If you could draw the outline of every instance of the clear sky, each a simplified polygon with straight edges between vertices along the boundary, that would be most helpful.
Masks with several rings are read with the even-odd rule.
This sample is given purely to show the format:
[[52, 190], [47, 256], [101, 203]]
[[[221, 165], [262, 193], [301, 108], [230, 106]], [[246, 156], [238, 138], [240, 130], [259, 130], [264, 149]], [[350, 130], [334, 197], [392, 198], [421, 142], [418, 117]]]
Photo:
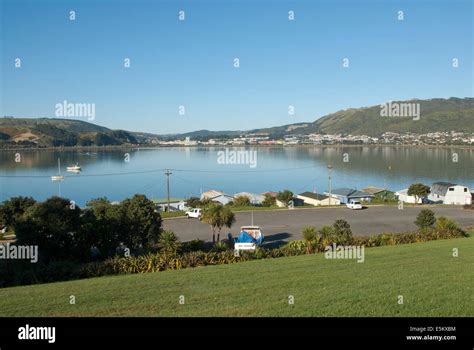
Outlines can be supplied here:
[[[21, 117], [55, 117], [55, 104], [66, 100], [73, 103], [96, 103], [95, 123], [115, 129], [161, 133], [187, 132], [200, 129], [221, 130], [240, 130], [314, 120], [324, 115], [344, 108], [368, 106], [399, 99], [473, 96], [473, 0], [426, 0], [274, 1], [251, 0], [227, 1], [194, 0], [144, 1], [137, 0], [117, 1], [1, 0], [1, 115]], [[185, 21], [178, 21], [179, 10], [185, 10]], [[131, 58], [131, 68], [124, 68], [124, 58]], [[76, 21], [69, 21], [70, 10], [76, 11]], [[288, 11], [295, 11], [295, 20], [288, 21]], [[452, 68], [452, 58], [459, 59], [459, 68]], [[185, 106], [186, 115], [178, 115], [179, 105]], [[398, 11], [404, 11], [404, 21], [397, 20]], [[15, 68], [15, 58], [21, 58], [21, 68]], [[240, 68], [234, 68], [234, 58], [240, 58]], [[343, 58], [349, 58], [349, 68], [343, 68]], [[294, 115], [288, 115], [288, 105], [295, 107]]]

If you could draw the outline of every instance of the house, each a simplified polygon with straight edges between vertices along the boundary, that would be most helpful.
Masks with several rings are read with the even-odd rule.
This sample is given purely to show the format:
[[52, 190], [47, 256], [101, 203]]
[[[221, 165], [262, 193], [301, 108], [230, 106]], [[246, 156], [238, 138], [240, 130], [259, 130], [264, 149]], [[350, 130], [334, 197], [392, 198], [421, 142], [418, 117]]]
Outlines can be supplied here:
[[249, 198], [251, 204], [254, 205], [261, 205], [265, 198], [265, 196], [261, 194], [259, 194], [248, 192], [242, 192], [234, 194], [234, 198], [241, 197], [241, 196]]
[[234, 197], [223, 192], [215, 190], [210, 190], [202, 193], [200, 198], [201, 200], [206, 199], [210, 200], [214, 202], [218, 202], [224, 205], [234, 200]]
[[396, 192], [395, 191], [395, 195], [399, 198], [397, 199], [402, 202], [416, 204], [414, 203], [421, 204], [423, 199], [422, 198], [418, 198], [417, 202], [415, 198], [415, 196], [409, 195], [408, 194], [408, 189], [403, 189]]
[[[186, 204], [186, 202], [182, 199], [170, 198], [170, 211], [186, 211], [190, 209]], [[153, 199], [153, 201], [156, 205], [158, 210], [159, 211], [163, 212], [168, 211], [168, 204], [167, 199]]]
[[308, 204], [316, 206], [327, 205], [338, 205], [340, 204], [340, 200], [335, 198], [331, 198], [331, 202], [329, 196], [321, 194], [309, 192], [304, 192], [295, 196], [299, 199], [303, 200], [305, 204]]
[[370, 186], [363, 189], [362, 188], [362, 192], [363, 192], [369, 193], [375, 196], [373, 197], [379, 199], [384, 200], [395, 200], [396, 198], [395, 193], [392, 191], [386, 189], [380, 188], [374, 186]]
[[461, 185], [445, 182], [437, 182], [432, 184], [430, 193], [427, 198], [432, 202], [437, 203], [449, 204], [458, 205], [472, 204], [472, 196], [468, 187]]
[[[331, 194], [332, 198], [336, 198], [341, 202], [339, 203], [345, 204], [349, 202], [350, 200], [367, 201], [371, 201], [374, 197], [375, 196], [369, 193], [357, 190], [348, 188], [339, 188], [331, 191]], [[329, 196], [329, 192], [325, 192], [324, 194]]]

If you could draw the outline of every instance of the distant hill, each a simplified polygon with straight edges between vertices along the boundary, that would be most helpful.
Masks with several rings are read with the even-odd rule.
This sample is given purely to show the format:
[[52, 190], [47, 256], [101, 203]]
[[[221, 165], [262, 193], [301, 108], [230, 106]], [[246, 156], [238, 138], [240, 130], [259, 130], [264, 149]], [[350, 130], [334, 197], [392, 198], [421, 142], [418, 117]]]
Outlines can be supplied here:
[[334, 134], [344, 134], [378, 136], [386, 132], [407, 133], [405, 132], [421, 133], [451, 131], [456, 131], [470, 133], [474, 133], [474, 98], [452, 98], [446, 99], [434, 98], [436, 99], [424, 100], [392, 101], [392, 105], [396, 103], [420, 103], [420, 116], [419, 121], [409, 117], [381, 117], [381, 109], [380, 105], [368, 107], [346, 109], [322, 117], [311, 123], [299, 123], [270, 128], [250, 130], [250, 132], [259, 133], [263, 132], [276, 135], [307, 134], [311, 133]]
[[0, 147], [17, 146], [45, 147], [58, 146], [99, 146], [110, 145], [141, 144], [150, 143], [157, 139], [181, 139], [188, 137], [194, 140], [206, 140], [210, 138], [230, 138], [245, 134], [256, 133], [265, 133], [274, 138], [280, 138], [286, 135], [301, 135], [313, 133], [328, 134], [344, 134], [378, 136], [386, 132], [408, 133], [406, 132], [419, 133], [455, 131], [469, 133], [474, 133], [474, 98], [452, 98], [446, 99], [437, 98], [428, 100], [392, 101], [392, 105], [396, 103], [414, 103], [420, 105], [420, 117], [418, 121], [410, 117], [381, 117], [381, 105], [343, 110], [322, 117], [313, 122], [305, 122], [260, 129], [231, 131], [219, 131], [201, 130], [180, 134], [159, 135], [143, 132], [132, 132], [121, 130], [113, 130], [80, 120], [47, 118], [18, 118], [8, 117], [0, 118]]
[[454, 98], [448, 99], [415, 100], [405, 101], [394, 101], [401, 103], [419, 103], [420, 107], [420, 116], [419, 120], [413, 120], [413, 118], [401, 117], [380, 117], [381, 107], [379, 106], [341, 111], [326, 116], [318, 120], [314, 123], [314, 127], [321, 132], [333, 134], [342, 133], [349, 133], [358, 135], [363, 134], [372, 136], [376, 136], [386, 132], [393, 132], [404, 133], [409, 132], [418, 133], [422, 133], [446, 131], [456, 131], [470, 133], [474, 132], [474, 98], [466, 98], [464, 99]]
[[5, 147], [10, 145], [38, 147], [79, 146], [102, 146], [111, 145], [134, 144], [139, 143], [133, 133], [121, 130], [113, 130], [80, 120], [48, 118], [21, 118], [5, 117], [0, 119], [0, 145]]

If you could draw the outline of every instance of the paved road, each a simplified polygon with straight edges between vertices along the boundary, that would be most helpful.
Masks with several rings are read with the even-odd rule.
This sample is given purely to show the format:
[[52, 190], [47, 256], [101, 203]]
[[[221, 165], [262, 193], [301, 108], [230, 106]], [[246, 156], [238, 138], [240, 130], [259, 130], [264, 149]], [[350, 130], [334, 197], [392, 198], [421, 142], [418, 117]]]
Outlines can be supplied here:
[[[352, 210], [344, 208], [324, 208], [266, 211], [253, 211], [254, 224], [261, 227], [267, 242], [278, 242], [298, 239], [302, 238], [301, 231], [304, 226], [314, 226], [319, 229], [324, 225], [330, 225], [338, 218], [343, 218], [348, 221], [351, 226], [354, 235], [367, 235], [385, 232], [400, 232], [415, 229], [414, 221], [419, 211], [429, 206], [417, 207], [406, 207], [401, 211], [395, 206], [375, 206], [360, 210]], [[212, 239], [212, 235], [209, 225], [194, 219], [176, 218], [164, 220], [164, 228], [175, 232], [181, 241], [188, 241], [196, 238], [208, 241]], [[429, 207], [439, 216], [445, 216], [454, 220], [462, 226], [474, 226], [474, 210], [465, 210], [460, 207]], [[241, 226], [251, 225], [251, 212], [237, 212], [236, 217], [236, 222], [231, 229], [223, 228], [221, 239], [226, 237], [229, 230], [235, 237], [239, 232]]]

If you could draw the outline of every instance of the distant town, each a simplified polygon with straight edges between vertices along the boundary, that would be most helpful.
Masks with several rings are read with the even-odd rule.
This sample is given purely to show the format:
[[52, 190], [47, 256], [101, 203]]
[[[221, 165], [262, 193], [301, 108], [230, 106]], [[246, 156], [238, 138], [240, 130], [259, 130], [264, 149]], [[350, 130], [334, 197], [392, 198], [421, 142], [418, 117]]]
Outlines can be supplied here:
[[210, 137], [194, 139], [190, 137], [182, 137], [163, 139], [151, 137], [147, 140], [149, 144], [156, 145], [172, 146], [177, 145], [186, 146], [207, 145], [205, 146], [224, 145], [300, 145], [333, 145], [337, 144], [358, 145], [372, 144], [377, 145], [474, 145], [474, 133], [452, 132], [436, 132], [423, 134], [386, 132], [379, 137], [375, 137], [364, 135], [338, 134], [319, 134], [295, 135], [285, 135], [281, 137], [274, 137], [267, 133], [254, 133], [244, 134], [237, 137], [222, 136], [216, 137]]

